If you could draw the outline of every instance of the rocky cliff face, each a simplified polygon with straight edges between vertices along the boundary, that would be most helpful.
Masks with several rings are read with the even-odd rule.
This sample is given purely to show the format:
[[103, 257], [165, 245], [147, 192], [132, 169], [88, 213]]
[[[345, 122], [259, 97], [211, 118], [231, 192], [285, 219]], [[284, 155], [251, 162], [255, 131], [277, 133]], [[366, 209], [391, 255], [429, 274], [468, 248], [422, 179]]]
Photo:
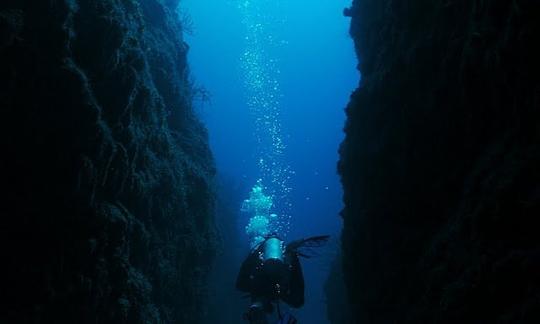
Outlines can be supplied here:
[[4, 0], [0, 5], [0, 142], [2, 147], [0, 173], [3, 187], [0, 208], [2, 276], [0, 323], [198, 323], [203, 313], [204, 280], [214, 252], [215, 239], [211, 182], [214, 170], [204, 128], [191, 111], [191, 101], [195, 92], [189, 80], [186, 59], [187, 46], [182, 39], [182, 27], [176, 16], [177, 0], [72, 0], [58, 1]]
[[219, 229], [221, 246], [216, 255], [208, 280], [209, 291], [208, 306], [208, 315], [204, 323], [212, 324], [219, 323], [242, 323], [242, 317], [248, 306], [249, 299], [245, 298], [246, 294], [235, 289], [239, 269], [246, 256], [247, 238], [242, 235], [244, 230], [241, 219], [239, 202], [243, 201], [244, 195], [251, 188], [244, 188], [243, 183], [218, 172], [216, 179], [216, 225]]
[[347, 110], [346, 138], [342, 145], [339, 167], [345, 192], [343, 245], [344, 255], [344, 273], [353, 316], [348, 323], [520, 323], [540, 321], [540, 242], [537, 225], [540, 212], [540, 71], [539, 64], [540, 8], [536, 1], [477, 0], [471, 1], [424, 1], [356, 0], [344, 13], [352, 17], [351, 34], [355, 42], [362, 79], [359, 89], [354, 92]]

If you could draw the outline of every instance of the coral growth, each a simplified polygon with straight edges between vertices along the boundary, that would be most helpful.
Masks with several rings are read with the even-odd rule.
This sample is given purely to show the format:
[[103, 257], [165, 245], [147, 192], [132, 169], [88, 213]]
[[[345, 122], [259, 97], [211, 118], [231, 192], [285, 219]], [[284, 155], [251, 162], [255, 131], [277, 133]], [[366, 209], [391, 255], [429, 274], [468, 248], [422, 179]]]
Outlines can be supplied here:
[[204, 280], [214, 253], [213, 197], [211, 184], [214, 171], [205, 130], [191, 110], [192, 90], [186, 62], [187, 45], [182, 40], [182, 29], [175, 10], [179, 1], [137, 0], [81, 0], [57, 1], [5, 0], [0, 5], [0, 106], [2, 110], [0, 142], [3, 149], [0, 173], [5, 188], [0, 205], [1, 213], [3, 277], [0, 322], [13, 323], [196, 323], [204, 313]]

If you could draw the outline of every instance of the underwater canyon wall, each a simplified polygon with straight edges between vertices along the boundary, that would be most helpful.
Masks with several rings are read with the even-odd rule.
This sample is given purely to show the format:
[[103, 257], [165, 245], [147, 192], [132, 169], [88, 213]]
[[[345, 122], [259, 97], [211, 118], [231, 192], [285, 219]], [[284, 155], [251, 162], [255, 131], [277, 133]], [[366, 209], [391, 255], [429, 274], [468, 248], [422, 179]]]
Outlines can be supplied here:
[[[356, 0], [343, 13], [352, 18], [351, 31], [357, 53], [362, 79], [347, 108], [346, 138], [341, 146], [339, 168], [344, 189], [343, 267], [352, 317], [333, 322], [363, 323], [540, 323], [540, 242], [537, 225], [540, 212], [540, 49], [536, 44], [540, 36], [540, 6], [537, 1], [519, 0], [430, 1]], [[337, 314], [338, 304], [329, 304], [331, 314]]]
[[198, 92], [190, 80], [186, 60], [187, 46], [183, 41], [181, 24], [176, 11], [179, 0], [67, 0], [63, 1], [3, 0], [0, 5], [0, 139], [1, 153], [0, 176], [3, 188], [0, 203], [0, 240], [2, 283], [0, 291], [0, 323], [199, 323], [205, 312], [205, 280], [217, 245], [213, 214], [213, 160], [208, 148], [206, 131], [192, 111], [191, 101]]
[[243, 200], [245, 193], [249, 190], [244, 183], [231, 176], [226, 175], [220, 171], [216, 176], [216, 191], [215, 221], [219, 231], [221, 244], [216, 254], [208, 280], [208, 314], [204, 322], [209, 324], [220, 323], [241, 323], [243, 315], [251, 299], [245, 298], [246, 294], [236, 289], [236, 280], [242, 263], [246, 257], [248, 244], [247, 239], [243, 234], [245, 230], [240, 209], [239, 202]]

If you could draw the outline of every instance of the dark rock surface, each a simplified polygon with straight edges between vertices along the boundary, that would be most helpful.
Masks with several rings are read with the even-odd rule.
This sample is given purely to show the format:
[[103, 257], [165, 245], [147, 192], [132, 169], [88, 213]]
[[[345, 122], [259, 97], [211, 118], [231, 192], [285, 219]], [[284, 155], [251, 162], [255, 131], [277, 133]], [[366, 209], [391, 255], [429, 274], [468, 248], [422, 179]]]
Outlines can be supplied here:
[[208, 148], [206, 131], [191, 110], [193, 91], [186, 62], [187, 45], [183, 42], [180, 23], [175, 12], [179, 0], [64, 0], [3, 0], [0, 4], [0, 143], [1, 151], [0, 178], [3, 187], [0, 204], [0, 243], [2, 278], [0, 290], [0, 323], [197, 323], [204, 312], [205, 278], [212, 260], [216, 243], [213, 216], [213, 161]]
[[351, 315], [347, 298], [347, 289], [345, 285], [342, 264], [342, 257], [339, 253], [331, 266], [330, 273], [324, 287], [327, 298], [326, 304], [327, 318], [330, 323], [349, 323]]
[[362, 79], [359, 89], [354, 92], [347, 110], [346, 138], [342, 145], [339, 167], [345, 192], [343, 244], [344, 256], [344, 272], [352, 314], [349, 323], [540, 323], [540, 241], [538, 219], [540, 212], [540, 45], [540, 3], [527, 0], [415, 1], [381, 0], [355, 0], [352, 7], [344, 12], [352, 17], [351, 34], [355, 42]]
[[222, 323], [242, 323], [242, 317], [249, 305], [250, 299], [243, 293], [236, 289], [236, 280], [242, 263], [246, 257], [248, 245], [247, 239], [244, 237], [245, 229], [243, 225], [240, 204], [243, 200], [244, 196], [251, 189], [242, 187], [244, 183], [232, 177], [218, 173], [216, 177], [216, 222], [220, 235], [220, 248], [217, 253], [208, 280], [209, 293], [208, 304], [208, 315], [204, 322], [209, 324]]

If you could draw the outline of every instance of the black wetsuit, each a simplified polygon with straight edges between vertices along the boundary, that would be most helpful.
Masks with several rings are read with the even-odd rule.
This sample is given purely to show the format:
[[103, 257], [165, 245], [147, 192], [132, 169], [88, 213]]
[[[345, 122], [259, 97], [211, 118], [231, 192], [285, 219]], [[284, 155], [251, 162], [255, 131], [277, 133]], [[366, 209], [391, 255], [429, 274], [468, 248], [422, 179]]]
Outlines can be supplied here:
[[262, 243], [258, 248], [251, 252], [242, 265], [236, 283], [237, 289], [250, 294], [252, 300], [267, 303], [282, 300], [291, 307], [300, 308], [304, 303], [304, 280], [300, 262], [297, 253], [293, 251], [285, 251], [283, 260], [271, 259], [263, 262], [260, 257], [262, 250]]

